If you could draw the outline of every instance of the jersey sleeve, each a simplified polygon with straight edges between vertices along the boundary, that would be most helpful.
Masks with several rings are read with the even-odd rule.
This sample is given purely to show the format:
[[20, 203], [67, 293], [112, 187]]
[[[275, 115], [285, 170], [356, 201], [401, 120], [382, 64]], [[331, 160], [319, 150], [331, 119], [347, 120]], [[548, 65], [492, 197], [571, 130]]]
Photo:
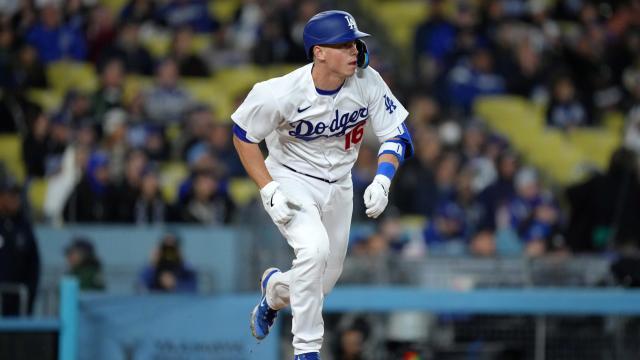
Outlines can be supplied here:
[[258, 83], [251, 90], [244, 101], [231, 116], [232, 121], [244, 131], [246, 132], [246, 138], [252, 142], [258, 143], [268, 136], [270, 133], [276, 129], [282, 117], [278, 108], [277, 101], [265, 83]]
[[370, 76], [366, 85], [366, 90], [369, 96], [369, 112], [372, 126], [376, 135], [381, 143], [398, 134], [397, 129], [408, 116], [408, 112], [393, 94], [378, 72], [370, 68]]

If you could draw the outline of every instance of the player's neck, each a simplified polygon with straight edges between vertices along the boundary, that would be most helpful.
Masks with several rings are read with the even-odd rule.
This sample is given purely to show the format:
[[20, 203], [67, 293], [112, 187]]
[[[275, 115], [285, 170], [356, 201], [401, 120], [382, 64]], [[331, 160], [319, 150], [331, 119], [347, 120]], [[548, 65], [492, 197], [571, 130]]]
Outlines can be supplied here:
[[311, 71], [314, 85], [317, 89], [328, 91], [332, 91], [341, 87], [345, 81], [346, 77], [331, 71], [325, 67], [316, 65], [314, 65]]

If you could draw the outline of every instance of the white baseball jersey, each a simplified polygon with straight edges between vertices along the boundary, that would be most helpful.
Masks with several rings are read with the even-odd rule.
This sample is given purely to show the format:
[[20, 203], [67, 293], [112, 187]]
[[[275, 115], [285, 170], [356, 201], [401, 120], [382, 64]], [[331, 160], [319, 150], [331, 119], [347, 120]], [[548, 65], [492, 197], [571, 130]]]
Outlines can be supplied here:
[[308, 64], [284, 76], [257, 83], [240, 106], [231, 116], [232, 120], [245, 131], [247, 139], [256, 143], [266, 139], [270, 159], [301, 172], [332, 181], [342, 178], [348, 174], [357, 158], [363, 135], [365, 122], [370, 121], [376, 135], [381, 142], [402, 133], [400, 126], [408, 115], [407, 111], [394, 96], [378, 72], [371, 68], [360, 69], [352, 76], [348, 78], [335, 96], [319, 95], [314, 85], [311, 73], [313, 64]]

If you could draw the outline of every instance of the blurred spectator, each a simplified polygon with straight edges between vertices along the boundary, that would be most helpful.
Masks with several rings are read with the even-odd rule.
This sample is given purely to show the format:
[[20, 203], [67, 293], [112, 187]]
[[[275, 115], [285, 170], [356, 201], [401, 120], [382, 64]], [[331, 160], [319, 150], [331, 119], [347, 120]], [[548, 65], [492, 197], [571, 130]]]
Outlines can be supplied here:
[[76, 145], [90, 149], [95, 149], [97, 142], [97, 135], [95, 129], [91, 120], [82, 120], [79, 124], [75, 129], [75, 141]]
[[547, 109], [547, 125], [565, 130], [569, 130], [573, 128], [583, 126], [589, 123], [588, 115], [584, 106], [579, 100], [576, 93], [575, 87], [571, 79], [567, 76], [561, 76], [555, 80], [552, 86], [552, 96], [551, 101]]
[[[114, 58], [107, 61], [100, 70], [100, 84], [98, 89], [93, 95], [91, 101], [91, 111], [93, 115], [93, 119], [96, 125], [102, 124], [103, 117], [107, 111], [113, 108], [120, 108], [124, 107], [124, 88], [125, 72], [123, 63], [118, 59]], [[101, 126], [98, 127], [101, 135]]]
[[431, 255], [450, 255], [458, 256], [467, 254], [467, 242], [468, 230], [465, 221], [464, 213], [458, 204], [452, 201], [447, 201], [439, 205], [434, 217], [428, 223], [424, 231], [424, 237], [427, 247], [427, 253]]
[[114, 203], [113, 189], [108, 168], [109, 162], [108, 158], [104, 153], [98, 152], [94, 152], [90, 157], [88, 161], [87, 168], [82, 178], [67, 201], [65, 206], [64, 217], [66, 221], [71, 222], [89, 223], [94, 222], [110, 222], [113, 218], [113, 209]]
[[212, 110], [209, 106], [202, 104], [194, 104], [187, 112], [185, 118], [186, 122], [182, 123], [183, 128], [178, 138], [175, 142], [175, 148], [176, 157], [186, 161], [187, 155], [193, 145], [207, 141], [214, 127], [215, 117]]
[[48, 84], [44, 66], [40, 61], [37, 51], [34, 47], [28, 44], [23, 44], [17, 49], [17, 53], [12, 62], [11, 72], [13, 80], [11, 85], [17, 89], [24, 90], [32, 88], [46, 88]]
[[96, 253], [93, 245], [88, 238], [81, 237], [74, 238], [72, 243], [65, 248], [65, 255], [67, 266], [67, 270], [68, 274], [74, 277], [78, 280], [79, 286], [81, 290], [104, 290], [106, 287], [101, 262]]
[[104, 5], [99, 4], [91, 10], [87, 29], [85, 33], [87, 38], [88, 48], [88, 54], [87, 59], [93, 63], [96, 63], [102, 56], [105, 49], [116, 39], [118, 30], [116, 28], [115, 20], [111, 10]]
[[175, 60], [168, 58], [159, 63], [156, 69], [154, 86], [144, 93], [144, 108], [148, 118], [156, 124], [162, 126], [167, 126], [171, 124], [180, 122], [187, 108], [192, 102], [190, 95], [178, 84], [179, 76], [178, 68]]
[[477, 197], [483, 206], [485, 217], [482, 221], [482, 227], [489, 228], [495, 228], [495, 214], [499, 208], [506, 205], [515, 195], [515, 191], [514, 178], [519, 168], [519, 160], [516, 154], [511, 151], [506, 151], [501, 153], [497, 160], [497, 179], [482, 191]]
[[409, 235], [406, 228], [401, 221], [401, 217], [397, 209], [391, 208], [379, 222], [377, 231], [380, 236], [384, 238], [389, 245], [390, 249], [398, 253], [403, 252], [410, 241]]
[[[21, 287], [26, 291], [25, 305], [24, 312], [31, 314], [40, 276], [40, 261], [36, 238], [30, 221], [24, 211], [25, 207], [21, 199], [21, 188], [13, 177], [2, 168], [0, 172], [0, 239], [2, 239], [0, 249], [0, 284], [9, 287]], [[21, 305], [18, 293], [12, 288], [11, 291], [2, 291], [0, 316], [20, 315]]]
[[364, 360], [364, 345], [365, 335], [363, 331], [359, 329], [354, 327], [355, 328], [350, 328], [340, 333], [339, 341], [340, 345], [336, 359], [347, 360]]
[[16, 43], [16, 35], [13, 29], [7, 24], [0, 22], [0, 88], [8, 88], [12, 83], [11, 69], [13, 61], [13, 52], [15, 51]]
[[412, 97], [409, 104], [409, 113], [412, 115], [405, 120], [410, 128], [416, 130], [428, 126], [433, 126], [439, 122], [440, 112], [441, 112], [440, 105], [432, 96], [424, 94], [417, 94]]
[[[279, 14], [287, 14], [283, 20], [283, 25], [286, 30], [286, 39], [289, 44], [288, 49], [288, 53], [285, 61], [291, 63], [306, 63], [308, 60], [304, 52], [303, 35], [303, 28], [310, 18], [321, 11], [319, 1], [317, 0], [304, 0], [293, 3], [298, 6], [289, 7], [284, 4], [279, 6], [285, 9], [279, 9]], [[286, 13], [290, 12], [291, 16]], [[375, 68], [380, 69], [380, 67]]]
[[221, 169], [219, 165], [219, 159], [214, 156], [205, 142], [201, 142], [192, 146], [186, 156], [186, 161], [189, 168], [189, 177], [182, 182], [179, 186], [178, 193], [178, 202], [185, 200], [192, 190], [193, 180], [198, 173], [208, 172], [215, 173], [219, 173]]
[[127, 73], [146, 75], [151, 75], [153, 72], [153, 64], [151, 55], [146, 48], [142, 46], [139, 36], [140, 24], [133, 22], [125, 22], [120, 27], [117, 37], [113, 43], [107, 46], [101, 54], [98, 65], [101, 66], [113, 58], [119, 59], [124, 65]]
[[254, 0], [243, 0], [236, 11], [231, 27], [228, 31], [228, 36], [232, 39], [228, 43], [232, 43], [234, 47], [240, 51], [245, 52], [253, 48], [260, 34], [260, 27], [264, 19], [264, 13], [261, 2]]
[[463, 211], [468, 233], [471, 236], [480, 230], [487, 227], [486, 223], [484, 221], [487, 215], [484, 213], [485, 209], [478, 199], [476, 190], [474, 186], [475, 169], [474, 164], [470, 162], [465, 165], [460, 171], [456, 179], [455, 196], [454, 201], [460, 206]]
[[127, 136], [129, 145], [133, 148], [142, 148], [146, 139], [148, 127], [150, 123], [144, 110], [144, 99], [141, 92], [136, 92], [128, 102], [126, 109], [130, 123], [129, 132]]
[[258, 33], [259, 37], [256, 41], [254, 46], [251, 51], [252, 55], [252, 61], [256, 64], [261, 65], [265, 65], [284, 62], [289, 53], [289, 43], [288, 43], [282, 27], [279, 21], [279, 17], [275, 14], [265, 14], [267, 15], [261, 25]]
[[464, 129], [462, 137], [462, 148], [461, 150], [464, 161], [470, 161], [482, 157], [484, 153], [486, 142], [487, 132], [483, 124], [478, 121], [471, 121]]
[[15, 13], [12, 14], [11, 19], [10, 25], [15, 29], [17, 34], [23, 35], [33, 27], [38, 21], [38, 9], [36, 9], [37, 1], [22, 1], [18, 2], [9, 2], [15, 4], [18, 6]]
[[28, 126], [26, 116], [28, 112], [40, 109], [38, 105], [28, 99], [23, 92], [7, 91], [3, 91], [0, 88], [0, 120], [0, 133], [13, 133], [26, 134], [28, 130]]
[[392, 184], [393, 188], [390, 192], [391, 202], [403, 213], [431, 216], [435, 209], [437, 203], [438, 193], [434, 171], [437, 160], [440, 156], [441, 152], [441, 142], [435, 131], [431, 128], [419, 128], [412, 134], [415, 142], [415, 156], [407, 160], [406, 162], [399, 170], [395, 180]]
[[231, 177], [246, 176], [246, 173], [234, 148], [232, 142], [232, 129], [230, 124], [219, 123], [215, 123], [209, 135], [209, 146], [215, 157], [221, 160], [225, 175]]
[[118, 180], [114, 190], [115, 202], [115, 211], [116, 221], [128, 223], [134, 222], [136, 215], [136, 211], [135, 204], [142, 188], [143, 174], [147, 166], [147, 158], [144, 152], [140, 150], [132, 150], [127, 155], [124, 172], [124, 176]]
[[555, 202], [550, 193], [542, 189], [539, 177], [536, 171], [531, 168], [523, 168], [516, 174], [515, 181], [516, 194], [509, 204], [508, 209], [510, 216], [510, 224], [512, 229], [517, 232], [525, 247], [525, 254], [528, 256], [539, 256], [544, 254], [547, 250], [558, 230], [559, 222], [559, 210]]
[[505, 92], [505, 82], [503, 78], [494, 71], [493, 63], [494, 59], [488, 50], [481, 48], [477, 48], [472, 53], [469, 60], [463, 60], [450, 71], [447, 78], [447, 100], [453, 109], [467, 115], [471, 113], [474, 100], [479, 96], [484, 95], [497, 95]]
[[62, 21], [62, 15], [59, 6], [54, 2], [46, 2], [40, 10], [40, 21], [29, 30], [26, 35], [26, 41], [37, 49], [41, 60], [46, 64], [55, 61], [67, 58], [74, 60], [81, 61], [85, 60], [87, 55], [87, 46], [85, 38], [79, 29], [73, 27], [67, 24]]
[[435, 177], [437, 188], [437, 200], [435, 201], [442, 202], [453, 199], [455, 196], [456, 178], [461, 165], [460, 155], [453, 151], [447, 151], [441, 155], [436, 166]]
[[219, 177], [208, 171], [206, 172], [197, 172], [193, 178], [191, 187], [184, 200], [180, 201], [177, 206], [177, 211], [178, 221], [182, 222], [215, 225], [227, 224], [231, 222], [233, 216], [235, 211], [235, 205], [223, 186], [224, 184]]
[[28, 177], [44, 177], [46, 168], [46, 159], [50, 149], [51, 144], [49, 134], [50, 125], [48, 117], [40, 111], [36, 111], [28, 118], [29, 126], [29, 131], [23, 140], [22, 147], [22, 158], [25, 164]]
[[427, 20], [416, 28], [414, 40], [414, 57], [416, 74], [418, 74], [419, 78], [429, 84], [433, 82], [446, 66], [444, 62], [448, 55], [453, 51], [455, 46], [456, 30], [455, 26], [445, 16], [445, 0], [431, 0], [429, 10], [430, 15]]
[[180, 293], [195, 293], [197, 290], [197, 276], [195, 272], [183, 257], [180, 240], [175, 234], [167, 233], [161, 239], [158, 245], [153, 252], [150, 264], [144, 267], [141, 272], [139, 281], [141, 286], [148, 291]]
[[[59, 170], [63, 154], [66, 148], [72, 139], [72, 130], [69, 125], [59, 118], [55, 118], [47, 125], [46, 154], [44, 158], [45, 171], [45, 175], [49, 175]], [[42, 117], [46, 115], [38, 115]]]
[[[58, 170], [47, 177], [47, 187], [43, 210], [46, 218], [52, 223], [56, 225], [63, 225], [64, 210], [71, 195], [84, 174], [91, 151], [90, 147], [79, 142], [67, 147], [63, 153], [60, 166]], [[93, 129], [89, 126], [88, 129]]]
[[605, 174], [595, 174], [584, 182], [570, 187], [566, 190], [570, 210], [569, 223], [567, 230], [567, 240], [572, 249], [577, 252], [599, 252], [613, 249], [632, 248], [640, 249], [640, 222], [637, 217], [640, 212], [640, 179], [636, 155], [628, 149], [620, 148], [612, 154], [608, 169]]
[[513, 71], [508, 71], [505, 77], [507, 82], [506, 86], [509, 92], [518, 95], [528, 98], [538, 98], [544, 90], [545, 78], [543, 63], [543, 59], [539, 53], [530, 42], [524, 42], [515, 45], [514, 53], [514, 66]]
[[143, 224], [161, 224], [165, 222], [168, 212], [168, 207], [162, 196], [157, 172], [151, 168], [147, 168], [142, 176], [140, 190], [135, 200], [133, 218], [133, 222], [138, 225]]
[[164, 134], [162, 125], [148, 124], [145, 128], [145, 137], [143, 147], [146, 154], [151, 161], [160, 162], [168, 160], [170, 154], [170, 150], [166, 142], [165, 134]]
[[68, 124], [72, 127], [76, 128], [85, 123], [91, 123], [94, 121], [91, 117], [91, 103], [88, 94], [75, 90], [68, 90], [65, 96], [61, 106], [58, 111], [53, 117], [53, 118], [62, 122]]
[[120, 14], [119, 19], [121, 23], [135, 23], [143, 25], [147, 24], [151, 24], [154, 20], [155, 13], [156, 11], [155, 6], [156, 2], [152, 0], [129, 0], [126, 4], [122, 9]]
[[[626, 89], [629, 95], [625, 108], [626, 112], [626, 128], [624, 134], [624, 138], [623, 142], [625, 147], [635, 152], [640, 158], [640, 60], [636, 60], [639, 62], [635, 66], [625, 69], [623, 77], [625, 89]], [[640, 48], [640, 34], [639, 37], [639, 43], [638, 47]]]
[[193, 52], [193, 31], [188, 27], [181, 27], [175, 31], [173, 37], [169, 52], [169, 56], [175, 60], [177, 64], [180, 76], [201, 77], [206, 77], [210, 76], [210, 72], [204, 60], [197, 54]]
[[125, 160], [128, 149], [126, 140], [127, 130], [127, 114], [123, 109], [117, 108], [112, 108], [105, 113], [103, 123], [103, 144], [102, 148], [106, 152], [109, 159], [110, 173], [110, 177], [114, 179], [119, 179], [124, 175]]
[[65, 0], [64, 3], [64, 18], [65, 22], [71, 27], [81, 32], [85, 32], [89, 21], [89, 16], [90, 8], [89, 4], [92, 1], [78, 0]]
[[203, 0], [169, 0], [165, 5], [158, 9], [158, 20], [163, 25], [173, 29], [185, 26], [189, 26], [196, 32], [214, 32], [219, 28], [219, 24], [217, 20], [213, 18], [208, 8], [208, 2]]

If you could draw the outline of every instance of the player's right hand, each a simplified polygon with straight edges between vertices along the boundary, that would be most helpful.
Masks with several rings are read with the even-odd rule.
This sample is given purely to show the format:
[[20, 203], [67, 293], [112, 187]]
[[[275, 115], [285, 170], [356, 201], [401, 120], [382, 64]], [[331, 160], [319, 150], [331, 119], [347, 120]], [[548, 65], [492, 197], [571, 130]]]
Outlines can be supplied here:
[[301, 208], [301, 204], [297, 201], [284, 193], [280, 188], [280, 184], [275, 181], [271, 181], [260, 190], [260, 193], [264, 207], [274, 222], [279, 225], [283, 225], [288, 223], [292, 219], [295, 214], [295, 210], [299, 210]]

